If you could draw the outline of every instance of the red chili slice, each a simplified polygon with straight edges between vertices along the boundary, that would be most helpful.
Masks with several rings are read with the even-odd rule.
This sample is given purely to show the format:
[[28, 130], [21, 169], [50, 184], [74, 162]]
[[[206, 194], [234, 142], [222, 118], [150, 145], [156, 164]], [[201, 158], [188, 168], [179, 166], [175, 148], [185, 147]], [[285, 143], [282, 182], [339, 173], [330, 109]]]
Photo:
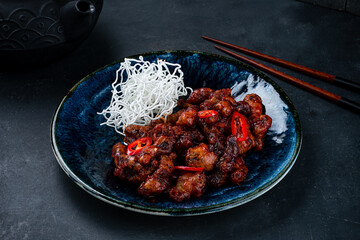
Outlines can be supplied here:
[[217, 111], [213, 110], [202, 110], [204, 111], [199, 111], [198, 113], [198, 117], [201, 118], [206, 118], [217, 115], [218, 114]]
[[182, 166], [175, 166], [175, 169], [189, 171], [199, 172], [205, 169], [203, 168], [205, 167], [200, 167], [198, 168], [194, 167]]
[[[131, 156], [136, 154], [141, 151], [144, 147], [151, 145], [152, 141], [152, 139], [148, 137], [144, 137], [137, 140], [128, 145], [126, 154]], [[135, 146], [135, 150], [134, 148]]]
[[[232, 116], [231, 125], [232, 134], [236, 136], [238, 141], [240, 142], [246, 140], [247, 138], [247, 132], [246, 121], [247, 121], [246, 117], [238, 112], [235, 111]], [[239, 132], [239, 125], [240, 123], [242, 138], [238, 137], [240, 133]], [[239, 120], [239, 124], [238, 122]]]

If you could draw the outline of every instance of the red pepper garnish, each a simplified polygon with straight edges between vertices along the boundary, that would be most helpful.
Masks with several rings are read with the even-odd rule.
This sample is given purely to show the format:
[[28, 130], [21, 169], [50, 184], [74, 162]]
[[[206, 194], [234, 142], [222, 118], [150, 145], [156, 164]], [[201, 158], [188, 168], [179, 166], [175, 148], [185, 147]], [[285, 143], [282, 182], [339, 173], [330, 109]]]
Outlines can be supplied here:
[[217, 111], [213, 110], [202, 110], [204, 111], [199, 111], [198, 113], [198, 117], [201, 118], [208, 118], [212, 116], [214, 116], [218, 114]]
[[[128, 145], [126, 154], [131, 156], [136, 154], [141, 151], [144, 147], [151, 145], [152, 141], [152, 139], [148, 137], [144, 137], [137, 140]], [[134, 148], [135, 146], [135, 150]]]
[[[236, 136], [238, 141], [240, 142], [246, 140], [248, 135], [247, 132], [246, 121], [247, 121], [246, 117], [238, 112], [235, 111], [232, 116], [231, 125], [232, 134]], [[240, 139], [239, 135], [239, 131], [238, 129], [240, 123], [242, 137]]]
[[198, 168], [194, 167], [182, 166], [175, 166], [175, 169], [189, 171], [199, 172], [205, 169], [203, 168], [205, 167], [200, 167]]

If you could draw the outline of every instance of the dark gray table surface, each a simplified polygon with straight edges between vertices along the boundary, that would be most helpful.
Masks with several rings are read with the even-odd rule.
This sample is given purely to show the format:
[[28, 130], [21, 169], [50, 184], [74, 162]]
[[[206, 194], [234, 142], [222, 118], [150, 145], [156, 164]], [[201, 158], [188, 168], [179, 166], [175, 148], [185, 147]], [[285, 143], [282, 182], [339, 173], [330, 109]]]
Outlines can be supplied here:
[[[299, 113], [303, 131], [303, 145], [296, 163], [288, 175], [270, 191], [245, 205], [214, 214], [192, 217], [163, 217], [146, 215], [121, 209], [105, 203], [89, 195], [69, 179], [59, 166], [52, 152], [50, 140], [50, 124], [54, 111], [64, 95], [80, 79], [96, 69], [117, 59], [140, 53], [157, 50], [194, 50], [222, 54], [213, 48], [213, 44], [201, 39], [201, 34], [217, 38], [326, 72], [360, 82], [360, 17], [346, 13], [315, 6], [296, 1], [238, 1], [234, 0], [158, 1], [142, 0], [105, 1], [103, 11], [94, 30], [87, 40], [72, 53], [49, 65], [15, 72], [6, 71], [0, 72], [0, 239], [360, 239], [360, 116], [273, 77], [276, 82], [288, 93]], [[360, 101], [360, 94], [333, 86], [321, 81], [275, 66], [275, 68], [330, 91]]]

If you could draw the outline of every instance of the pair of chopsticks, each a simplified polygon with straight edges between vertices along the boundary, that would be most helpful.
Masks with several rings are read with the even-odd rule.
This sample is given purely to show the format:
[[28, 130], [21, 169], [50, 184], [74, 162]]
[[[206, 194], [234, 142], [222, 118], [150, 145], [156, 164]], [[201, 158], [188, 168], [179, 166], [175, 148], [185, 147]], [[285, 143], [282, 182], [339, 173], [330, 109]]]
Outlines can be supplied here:
[[[358, 103], [320, 88], [301, 80], [286, 74], [267, 66], [241, 55], [221, 47], [215, 45], [215, 49], [216, 48], [250, 65], [254, 66], [263, 71], [271, 74], [277, 77], [295, 85], [314, 94], [336, 103], [340, 105], [356, 112], [360, 113], [360, 104]], [[276, 64], [280, 65], [307, 75], [339, 85], [345, 87], [350, 88], [356, 92], [360, 93], [360, 84], [346, 79], [329, 74], [284, 60], [264, 54], [251, 50], [232, 44], [228, 43], [208, 37], [203, 36], [201, 37], [205, 39], [238, 51], [267, 61]]]

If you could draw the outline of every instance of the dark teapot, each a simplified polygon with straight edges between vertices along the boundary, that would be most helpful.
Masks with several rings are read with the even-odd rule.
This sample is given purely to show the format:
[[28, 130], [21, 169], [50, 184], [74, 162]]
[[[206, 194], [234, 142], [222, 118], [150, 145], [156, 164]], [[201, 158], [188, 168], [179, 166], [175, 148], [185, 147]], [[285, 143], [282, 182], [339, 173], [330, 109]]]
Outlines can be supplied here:
[[60, 57], [66, 53], [71, 51], [88, 36], [95, 25], [102, 8], [103, 0], [5, 0], [1, 0], [0, 5], [0, 60], [6, 64], [28, 64], [45, 63]]

